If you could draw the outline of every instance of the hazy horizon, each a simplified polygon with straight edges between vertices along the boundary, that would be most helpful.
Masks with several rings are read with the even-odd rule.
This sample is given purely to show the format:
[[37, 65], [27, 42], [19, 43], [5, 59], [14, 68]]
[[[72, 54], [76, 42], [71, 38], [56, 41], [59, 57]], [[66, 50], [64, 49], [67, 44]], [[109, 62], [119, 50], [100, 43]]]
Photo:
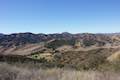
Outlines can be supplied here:
[[0, 33], [8, 34], [15, 33], [22, 33], [26, 32], [39, 33], [47, 33], [45, 34], [54, 33], [60, 33], [64, 32], [75, 33], [119, 33], [120, 31], [120, 4], [119, 6], [120, 1], [118, 0], [1, 0], [0, 3], [0, 12], [1, 10], [0, 17]]
[[26, 33], [39, 34], [60, 34], [64, 33], [77, 34], [82, 34], [86, 33], [91, 34], [120, 34], [120, 32], [109, 32], [107, 33], [108, 32], [104, 33], [100, 32], [102, 33], [97, 33], [85, 32], [72, 33], [70, 32], [57, 32], [49, 33], [45, 33], [37, 32], [39, 33], [29, 32], [14, 32], [10, 33], [0, 33], [1, 34], [8, 35], [15, 34]]

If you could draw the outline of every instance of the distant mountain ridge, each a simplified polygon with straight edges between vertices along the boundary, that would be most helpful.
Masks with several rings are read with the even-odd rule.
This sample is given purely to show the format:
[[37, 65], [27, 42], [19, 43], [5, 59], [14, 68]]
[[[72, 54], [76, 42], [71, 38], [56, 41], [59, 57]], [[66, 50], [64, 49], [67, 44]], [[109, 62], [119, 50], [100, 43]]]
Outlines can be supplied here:
[[87, 33], [73, 34], [65, 32], [60, 34], [59, 33], [53, 34], [41, 34], [25, 33], [16, 33], [7, 35], [3, 34], [0, 34], [0, 46], [10, 46], [14, 45], [16, 46], [32, 43], [36, 43], [48, 41], [54, 39], [60, 39], [58, 40], [62, 39], [66, 40], [70, 40], [75, 39], [73, 40], [79, 39], [85, 41], [97, 41], [98, 43], [100, 42], [104, 43], [108, 42], [111, 43], [115, 43], [112, 41], [112, 37], [117, 35], [117, 37], [120, 37], [120, 33], [102, 34], [97, 34]]

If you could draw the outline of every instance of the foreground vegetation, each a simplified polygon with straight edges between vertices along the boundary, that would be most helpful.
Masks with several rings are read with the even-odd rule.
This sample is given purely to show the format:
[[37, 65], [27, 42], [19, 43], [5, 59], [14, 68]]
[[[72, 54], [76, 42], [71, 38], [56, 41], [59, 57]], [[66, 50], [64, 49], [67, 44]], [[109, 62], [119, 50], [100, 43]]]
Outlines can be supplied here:
[[17, 65], [19, 64], [13, 64], [15, 65], [4, 63], [0, 63], [0, 80], [120, 80], [120, 73], [116, 72], [106, 71], [107, 72], [103, 71], [105, 72], [101, 71], [103, 72], [95, 71], [78, 71], [70, 69], [61, 69], [57, 68], [49, 69], [44, 69], [38, 68], [32, 65], [33, 64], [29, 65], [21, 64]]

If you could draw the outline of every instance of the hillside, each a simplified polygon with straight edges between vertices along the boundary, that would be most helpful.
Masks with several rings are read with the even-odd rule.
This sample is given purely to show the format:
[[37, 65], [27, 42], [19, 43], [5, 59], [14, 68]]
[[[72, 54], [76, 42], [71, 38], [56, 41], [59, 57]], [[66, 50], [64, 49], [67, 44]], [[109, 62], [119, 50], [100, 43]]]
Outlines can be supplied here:
[[[65, 32], [66, 33], [56, 34], [58, 33], [54, 34], [41, 34], [25, 33], [16, 33], [8, 35], [2, 34], [0, 36], [0, 46], [2, 46], [9, 47], [14, 45], [16, 46], [25, 45], [23, 44], [37, 43], [44, 42], [55, 39], [58, 40], [80, 40], [84, 42], [82, 43], [85, 43], [89, 41], [91, 41], [91, 44], [95, 44], [96, 43], [100, 44], [101, 42], [101, 46], [103, 44], [110, 43], [112, 44], [117, 42], [119, 40], [120, 36], [119, 34], [92, 34], [88, 33], [74, 34], [67, 33]], [[87, 44], [86, 45], [87, 47]]]
[[22, 61], [22, 62], [25, 61], [25, 62], [31, 60], [44, 63], [43, 64], [43, 66], [51, 67], [55, 66], [60, 67], [68, 67], [68, 66], [75, 69], [82, 69], [86, 70], [91, 69], [100, 69], [98, 68], [105, 66], [103, 65], [107, 65], [107, 66], [111, 64], [111, 61], [113, 64], [115, 60], [120, 58], [119, 57], [118, 55], [120, 48], [120, 34], [116, 33], [112, 34], [94, 34], [86, 33], [76, 34], [72, 34], [65, 32], [64, 33], [58, 34], [59, 33], [53, 34], [42, 34], [24, 33], [16, 33], [8, 35], [2, 34], [0, 36], [0, 61]]
[[[65, 32], [64, 33], [58, 34], [59, 33], [53, 34], [41, 34], [25, 33], [16, 33], [8, 35], [2, 34], [0, 36], [0, 54], [11, 54], [22, 55], [26, 53], [26, 54], [30, 54], [31, 53], [37, 49], [38, 52], [40, 48], [44, 46], [44, 47], [56, 49], [65, 45], [71, 46], [74, 47], [74, 44], [75, 46], [76, 42], [80, 42], [82, 48], [83, 46], [84, 48], [93, 46], [98, 47], [102, 47], [104, 46], [109, 47], [113, 46], [112, 47], [116, 46], [115, 47], [120, 45], [120, 35], [116, 33], [117, 34], [90, 34], [86, 33], [76, 34], [72, 34]], [[23, 54], [22, 52], [23, 50]]]

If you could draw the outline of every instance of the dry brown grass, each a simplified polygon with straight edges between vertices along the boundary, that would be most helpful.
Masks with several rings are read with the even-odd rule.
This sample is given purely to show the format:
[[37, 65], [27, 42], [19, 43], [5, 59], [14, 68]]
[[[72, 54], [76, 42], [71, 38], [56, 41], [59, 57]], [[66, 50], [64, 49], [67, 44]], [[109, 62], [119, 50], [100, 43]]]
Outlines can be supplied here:
[[38, 69], [37, 67], [37, 69], [33, 67], [31, 70], [31, 68], [19, 66], [19, 67], [16, 65], [12, 66], [14, 65], [10, 65], [5, 63], [1, 63], [0, 66], [0, 80], [120, 80], [120, 73], [110, 72], [106, 72], [90, 71], [77, 71], [73, 70], [57, 69], [58, 68], [50, 69]]
[[108, 57], [107, 60], [110, 62], [119, 62], [120, 60], [120, 51], [117, 52]]

